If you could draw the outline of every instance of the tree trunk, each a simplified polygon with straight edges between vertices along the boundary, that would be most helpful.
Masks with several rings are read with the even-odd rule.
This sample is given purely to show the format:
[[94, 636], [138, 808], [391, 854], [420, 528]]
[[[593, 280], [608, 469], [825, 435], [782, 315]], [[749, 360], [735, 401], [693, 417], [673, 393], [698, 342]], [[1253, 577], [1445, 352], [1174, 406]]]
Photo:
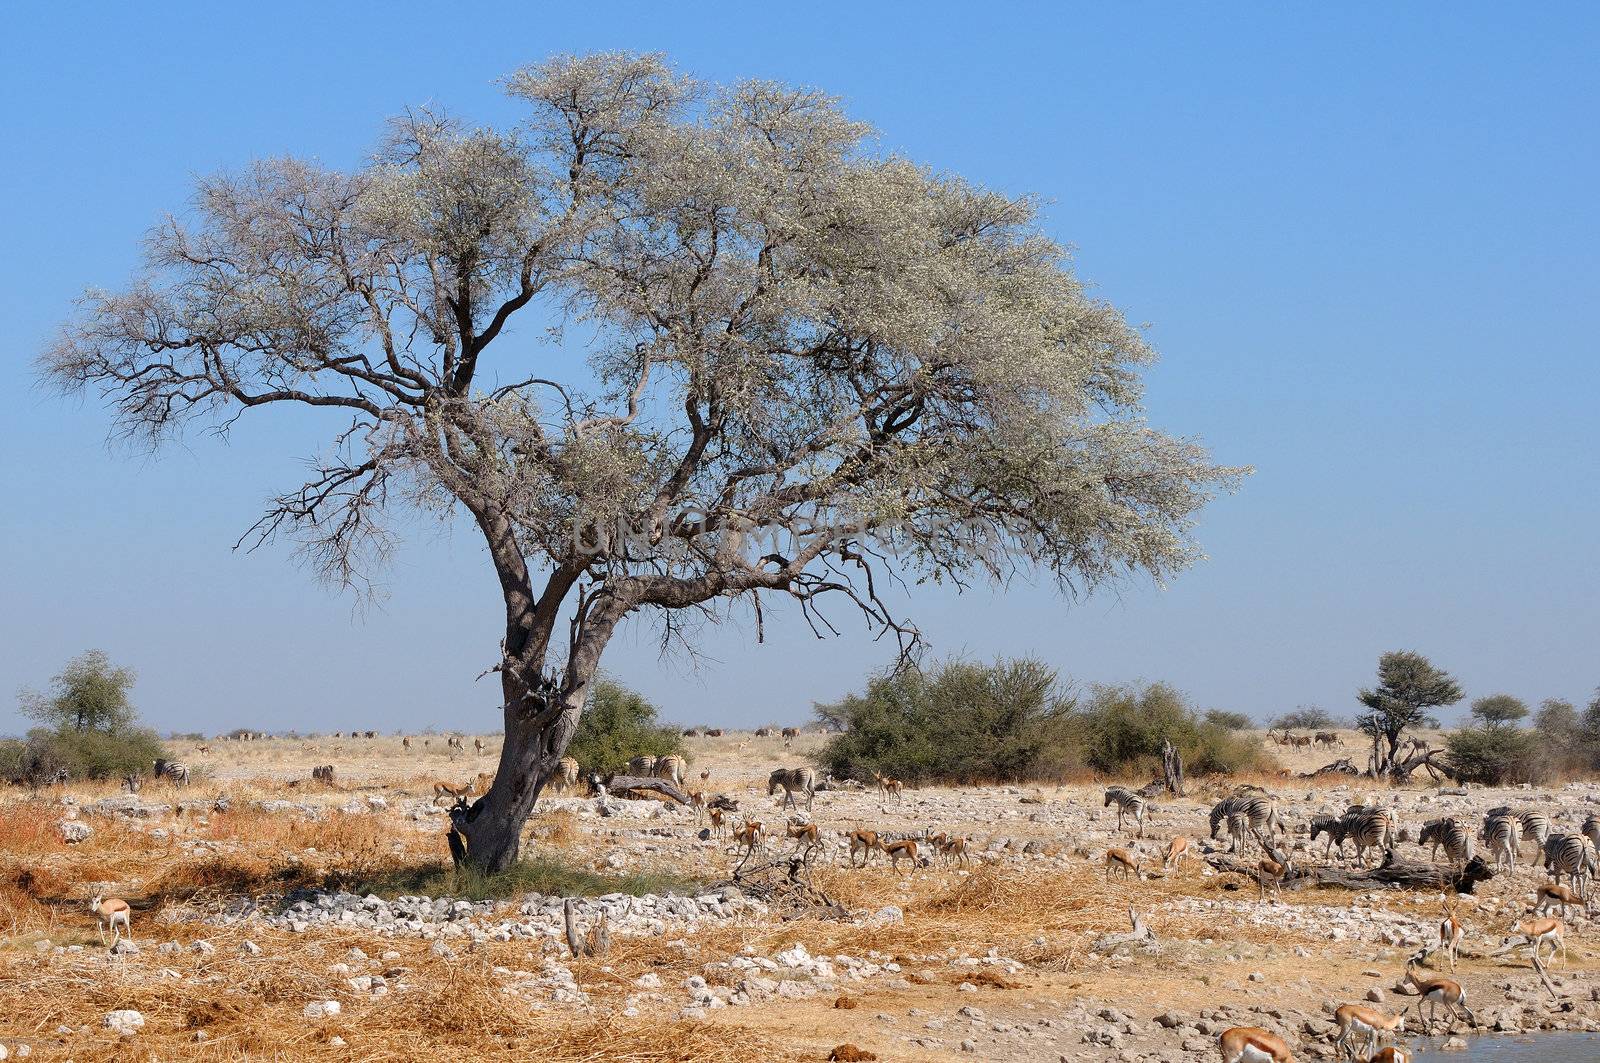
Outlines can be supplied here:
[[[519, 858], [521, 832], [547, 780], [555, 773], [557, 761], [564, 755], [588, 692], [586, 683], [573, 690], [569, 681], [543, 689], [509, 690], [504, 714], [505, 737], [493, 784], [472, 806], [452, 812], [453, 829], [464, 837], [463, 863], [475, 870], [490, 873], [504, 871]], [[515, 686], [508, 676], [504, 685], [509, 688]]]

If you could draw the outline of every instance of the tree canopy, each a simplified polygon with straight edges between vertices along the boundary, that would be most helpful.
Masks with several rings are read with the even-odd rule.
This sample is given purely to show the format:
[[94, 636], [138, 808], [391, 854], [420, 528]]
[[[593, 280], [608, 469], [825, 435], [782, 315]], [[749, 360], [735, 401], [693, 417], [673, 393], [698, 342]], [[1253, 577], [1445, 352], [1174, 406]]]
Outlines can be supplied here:
[[113, 666], [104, 650], [91, 649], [68, 662], [52, 681], [49, 695], [25, 690], [20, 695], [21, 710], [24, 714], [49, 726], [64, 730], [112, 732], [130, 725], [137, 715], [128, 695], [137, 678], [131, 668]]
[[397, 117], [368, 164], [343, 172], [306, 159], [276, 158], [200, 181], [193, 210], [150, 233], [144, 272], [123, 292], [92, 290], [40, 362], [54, 386], [102, 394], [126, 437], [159, 444], [199, 421], [224, 431], [239, 417], [287, 407], [327, 416], [327, 445], [309, 477], [271, 502], [249, 541], [291, 535], [329, 580], [361, 587], [390, 548], [394, 513], [407, 506], [466, 517], [482, 532], [507, 617], [498, 663], [507, 734], [496, 784], [462, 820], [473, 861], [498, 869], [515, 857], [520, 827], [576, 728], [606, 646], [624, 618], [644, 613], [668, 643], [742, 605], [760, 637], [772, 599], [789, 600], [820, 636], [837, 630], [828, 603], [839, 602], [911, 655], [921, 637], [882, 593], [891, 580], [967, 583], [1038, 571], [1070, 593], [1138, 572], [1163, 580], [1199, 556], [1191, 532], [1199, 507], [1243, 472], [1215, 464], [1195, 441], [1155, 431], [1142, 417], [1140, 371], [1153, 357], [1141, 334], [1072, 275], [1064, 248], [1040, 229], [1037, 205], [872, 149], [869, 130], [824, 93], [762, 81], [711, 87], [676, 72], [660, 57], [617, 53], [555, 59], [514, 72], [503, 84], [525, 115], [510, 128], [475, 127], [434, 109]]
[[1427, 719], [1429, 710], [1454, 704], [1462, 699], [1463, 693], [1457, 683], [1448, 673], [1436, 667], [1424, 656], [1412, 651], [1395, 651], [1382, 654], [1379, 663], [1379, 683], [1376, 688], [1360, 690], [1357, 698], [1369, 711], [1357, 718], [1358, 728], [1374, 738], [1375, 758], [1374, 770], [1381, 773], [1389, 769], [1398, 750], [1401, 736], [1406, 729], [1420, 725]]
[[1486, 726], [1491, 728], [1504, 727], [1515, 724], [1529, 715], [1529, 710], [1524, 702], [1510, 694], [1501, 693], [1476, 699], [1471, 703], [1470, 710], [1471, 716]]

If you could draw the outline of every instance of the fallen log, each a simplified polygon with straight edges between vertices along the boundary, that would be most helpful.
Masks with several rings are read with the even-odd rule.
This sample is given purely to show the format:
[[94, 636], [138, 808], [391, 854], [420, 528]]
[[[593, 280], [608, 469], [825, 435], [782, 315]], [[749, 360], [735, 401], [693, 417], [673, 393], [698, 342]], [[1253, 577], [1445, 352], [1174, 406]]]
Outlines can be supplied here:
[[621, 775], [610, 775], [602, 780], [607, 792], [620, 797], [629, 791], [646, 791], [661, 794], [680, 804], [686, 805], [690, 803], [689, 797], [669, 781], [650, 777], [640, 777]]
[[[1460, 869], [1450, 865], [1438, 865], [1395, 860], [1391, 850], [1380, 865], [1374, 868], [1354, 871], [1324, 866], [1294, 865], [1294, 873], [1284, 878], [1280, 887], [1291, 890], [1308, 886], [1357, 890], [1392, 887], [1410, 890], [1440, 891], [1449, 888], [1455, 892], [1471, 894], [1478, 883], [1491, 879], [1495, 873], [1492, 867], [1480, 857], [1475, 857]], [[1255, 865], [1222, 853], [1213, 853], [1204, 858], [1217, 871], [1235, 873], [1255, 881], [1259, 868]]]
[[1301, 773], [1299, 777], [1304, 778], [1314, 778], [1334, 774], [1341, 774], [1353, 776], [1364, 774], [1353, 765], [1349, 757], [1343, 757], [1309, 773]]

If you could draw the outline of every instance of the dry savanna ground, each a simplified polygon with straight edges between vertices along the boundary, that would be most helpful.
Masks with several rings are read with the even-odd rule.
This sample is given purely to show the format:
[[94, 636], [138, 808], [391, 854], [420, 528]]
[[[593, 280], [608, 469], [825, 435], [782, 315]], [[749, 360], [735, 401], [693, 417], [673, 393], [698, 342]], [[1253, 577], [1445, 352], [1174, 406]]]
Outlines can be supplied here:
[[[550, 797], [530, 824], [525, 853], [548, 864], [545, 892], [636, 893], [673, 889], [692, 899], [613, 919], [609, 950], [575, 960], [535, 902], [517, 894], [414, 926], [294, 915], [343, 889], [378, 897], [477, 894], [451, 877], [431, 784], [492, 771], [499, 740], [452, 753], [436, 735], [405, 750], [398, 738], [219, 742], [173, 749], [197, 774], [188, 788], [147, 783], [134, 811], [113, 786], [0, 792], [0, 1047], [47, 1060], [263, 1059], [822, 1060], [847, 1043], [880, 1060], [1167, 1060], [1215, 1057], [1215, 1031], [1236, 1021], [1279, 1027], [1312, 1059], [1329, 1053], [1324, 1007], [1394, 986], [1408, 956], [1436, 932], [1440, 895], [1305, 888], [1260, 901], [1255, 883], [1198, 862], [1163, 870], [1157, 853], [1177, 834], [1203, 845], [1208, 807], [1226, 790], [1197, 781], [1187, 799], [1157, 802], [1141, 841], [1103, 807], [1102, 786], [924, 788], [893, 802], [873, 790], [819, 792], [811, 813], [826, 842], [808, 877], [849, 914], [843, 919], [717, 899], [738, 858], [727, 840], [702, 838], [694, 814], [658, 803]], [[1485, 1025], [1597, 1027], [1587, 986], [1595, 961], [1590, 923], [1574, 912], [1555, 999], [1545, 1000], [1522, 952], [1490, 955], [1541, 879], [1526, 848], [1521, 868], [1484, 884], [1462, 907], [1469, 934], [1458, 975]], [[1471, 818], [1495, 803], [1549, 808], [1574, 829], [1600, 791], [1579, 783], [1553, 790], [1444, 796], [1422, 786], [1399, 792], [1348, 779], [1310, 781], [1263, 776], [1292, 825], [1360, 799], [1384, 803], [1409, 827], [1441, 813]], [[691, 739], [690, 788], [728, 795], [779, 835], [787, 814], [764, 788], [773, 767], [802, 763], [820, 740], [731, 735]], [[974, 860], [892, 870], [880, 855], [863, 868], [849, 867], [840, 833], [858, 827], [910, 834], [942, 829], [971, 838]], [[88, 901], [99, 892], [128, 899], [137, 953], [111, 954], [102, 943]], [[1141, 856], [1142, 879], [1107, 882], [1102, 860], [1112, 844]], [[1340, 754], [1270, 747], [1289, 771], [1310, 771]], [[1117, 942], [1132, 907], [1154, 931], [1159, 948]], [[136, 1010], [143, 1026], [122, 1034], [106, 1016]], [[320, 764], [335, 766], [332, 786], [309, 779]], [[1347, 734], [1346, 753], [1364, 762], [1364, 747]], [[1299, 858], [1320, 860], [1320, 843]]]

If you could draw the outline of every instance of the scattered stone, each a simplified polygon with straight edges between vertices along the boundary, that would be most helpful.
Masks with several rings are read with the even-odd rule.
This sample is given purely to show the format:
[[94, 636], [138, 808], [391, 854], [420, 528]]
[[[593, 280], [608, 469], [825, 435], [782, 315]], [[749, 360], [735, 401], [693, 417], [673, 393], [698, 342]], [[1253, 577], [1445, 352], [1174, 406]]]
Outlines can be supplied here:
[[145, 1024], [145, 1018], [139, 1011], [130, 1009], [110, 1011], [106, 1016], [103, 1023], [121, 1036], [130, 1037], [136, 1034]]

